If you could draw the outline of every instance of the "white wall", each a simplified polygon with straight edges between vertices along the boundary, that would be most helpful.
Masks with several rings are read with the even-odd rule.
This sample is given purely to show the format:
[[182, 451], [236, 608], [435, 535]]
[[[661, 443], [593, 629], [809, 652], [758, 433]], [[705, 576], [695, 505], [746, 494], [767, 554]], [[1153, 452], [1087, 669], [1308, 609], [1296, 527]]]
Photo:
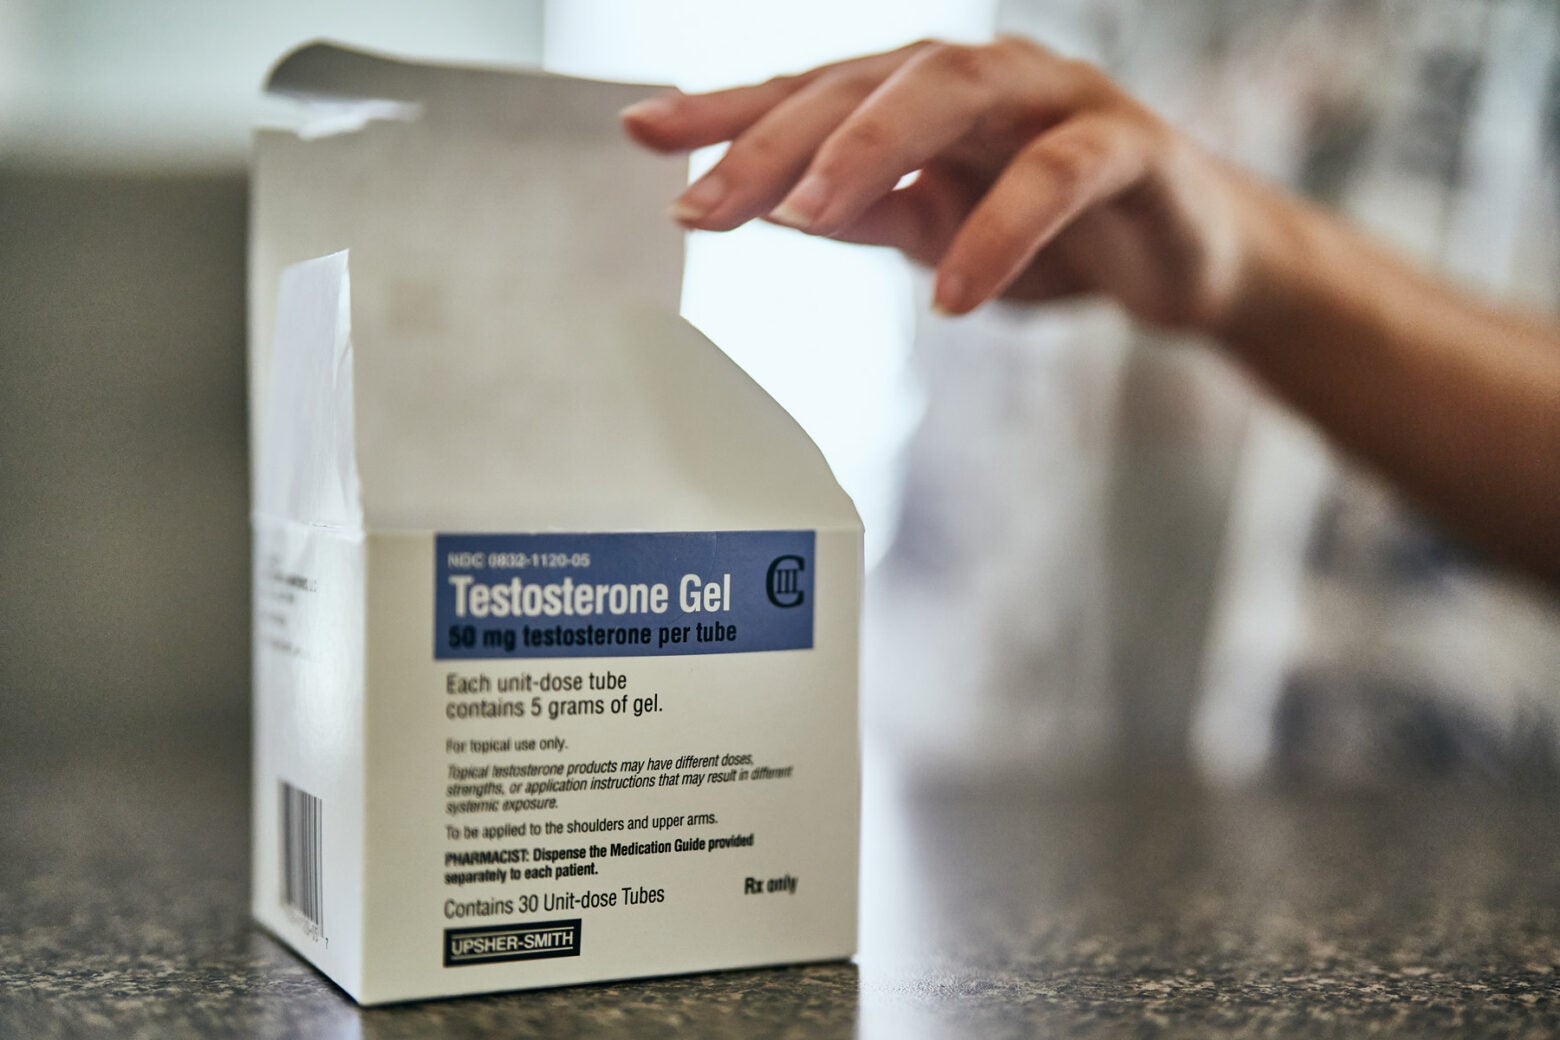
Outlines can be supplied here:
[[328, 0], [136, 0], [0, 0], [0, 158], [52, 165], [187, 167], [229, 164], [245, 161], [250, 127], [259, 108], [259, 85], [266, 70], [279, 54], [298, 42], [323, 36], [420, 57], [535, 64], [541, 55], [541, 0], [445, 0], [437, 4], [405, 0], [345, 3]]

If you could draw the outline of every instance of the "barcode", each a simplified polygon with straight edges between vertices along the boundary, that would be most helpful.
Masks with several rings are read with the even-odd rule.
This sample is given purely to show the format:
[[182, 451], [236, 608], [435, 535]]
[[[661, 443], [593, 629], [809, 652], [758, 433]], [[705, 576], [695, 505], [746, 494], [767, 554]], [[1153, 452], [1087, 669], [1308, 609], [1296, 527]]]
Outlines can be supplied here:
[[322, 804], [320, 799], [282, 780], [280, 818], [282, 866], [282, 903], [295, 909], [317, 928], [322, 928], [322, 875], [321, 864]]

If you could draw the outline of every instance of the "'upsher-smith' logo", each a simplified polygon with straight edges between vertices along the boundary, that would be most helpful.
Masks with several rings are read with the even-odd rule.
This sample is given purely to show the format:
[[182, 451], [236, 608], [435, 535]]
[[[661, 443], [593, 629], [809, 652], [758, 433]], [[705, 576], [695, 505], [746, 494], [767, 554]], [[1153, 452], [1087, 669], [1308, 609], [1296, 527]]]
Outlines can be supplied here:
[[443, 962], [445, 967], [559, 957], [580, 956], [581, 919], [562, 920], [444, 930]]
[[766, 594], [770, 602], [778, 607], [787, 608], [799, 606], [805, 601], [805, 593], [800, 586], [800, 574], [805, 568], [805, 562], [802, 557], [795, 555], [783, 555], [773, 560], [769, 566], [766, 578]]

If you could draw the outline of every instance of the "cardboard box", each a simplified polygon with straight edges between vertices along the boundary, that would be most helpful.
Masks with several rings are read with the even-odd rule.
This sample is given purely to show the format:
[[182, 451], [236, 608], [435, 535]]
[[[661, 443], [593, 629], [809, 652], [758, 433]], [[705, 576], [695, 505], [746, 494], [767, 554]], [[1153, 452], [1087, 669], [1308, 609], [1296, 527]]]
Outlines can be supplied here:
[[849, 956], [855, 950], [859, 783], [857, 688], [861, 523], [814, 445], [777, 404], [676, 314], [682, 241], [663, 213], [685, 178], [682, 164], [640, 153], [622, 141], [614, 113], [649, 89], [541, 74], [411, 64], [317, 44], [285, 57], [268, 87], [301, 103], [299, 127], [258, 133], [253, 204], [251, 407], [254, 426], [255, 706], [253, 915], [363, 1004]]

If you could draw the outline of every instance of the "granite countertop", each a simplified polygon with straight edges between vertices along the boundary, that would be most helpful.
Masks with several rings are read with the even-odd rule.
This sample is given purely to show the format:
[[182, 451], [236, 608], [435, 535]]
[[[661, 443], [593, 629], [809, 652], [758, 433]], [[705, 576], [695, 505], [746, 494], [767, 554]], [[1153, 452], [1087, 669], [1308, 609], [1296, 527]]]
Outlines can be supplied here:
[[1177, 786], [1064, 796], [1017, 780], [941, 784], [871, 755], [866, 786], [861, 953], [855, 962], [727, 973], [363, 1009], [250, 923], [247, 914], [247, 756], [236, 735], [220, 739], [121, 741], [125, 754], [13, 753], [0, 762], [0, 1037], [478, 1037], [686, 1037], [1197, 1036], [1553, 1036], [1560, 1024], [1560, 804], [1485, 790], [1352, 795], [1200, 792]]

